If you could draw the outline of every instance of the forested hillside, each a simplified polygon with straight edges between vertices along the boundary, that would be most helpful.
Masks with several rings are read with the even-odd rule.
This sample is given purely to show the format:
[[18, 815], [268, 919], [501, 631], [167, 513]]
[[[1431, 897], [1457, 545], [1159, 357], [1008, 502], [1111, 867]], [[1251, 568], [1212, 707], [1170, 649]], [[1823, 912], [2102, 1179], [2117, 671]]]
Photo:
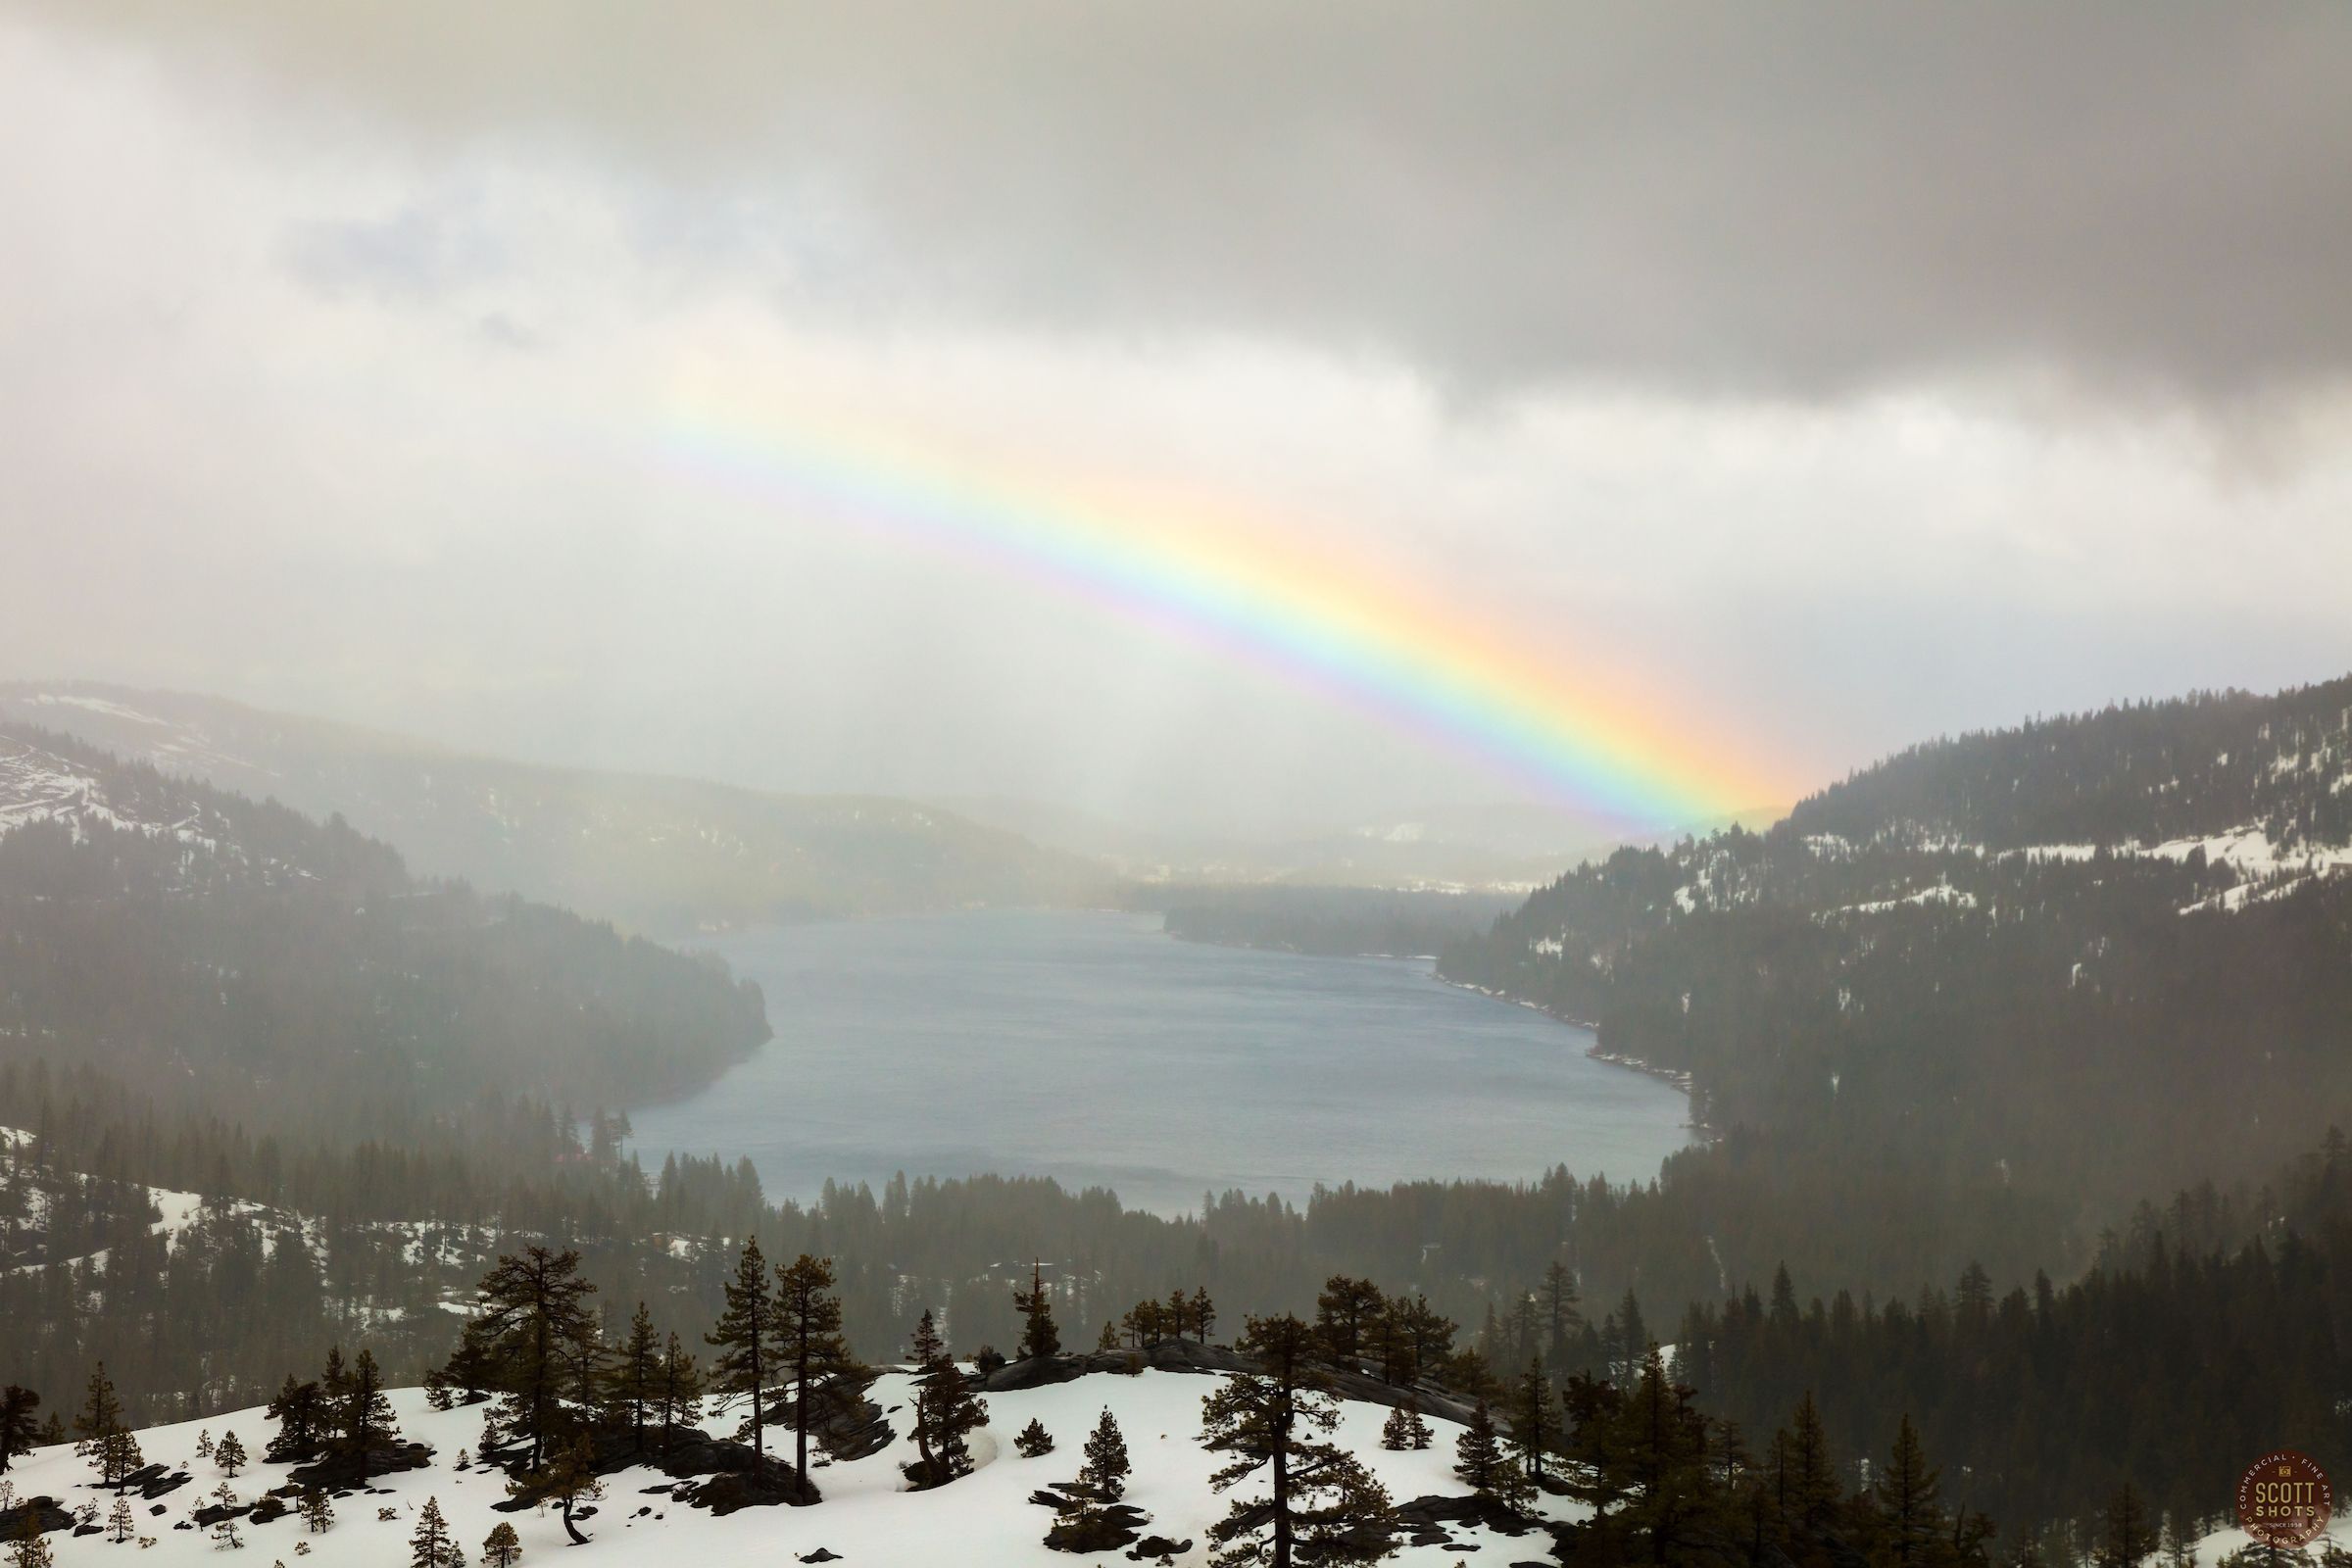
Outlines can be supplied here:
[[79, 684], [34, 685], [0, 685], [0, 722], [30, 723], [178, 774], [323, 817], [334, 813], [397, 847], [420, 872], [543, 901], [656, 933], [765, 921], [956, 908], [976, 904], [1064, 903], [1092, 897], [1108, 879], [1083, 858], [1052, 852], [931, 807], [885, 798], [774, 794], [687, 779], [543, 766], [460, 752], [411, 738], [253, 709], [218, 698]]
[[1773, 1129], [1809, 1151], [1898, 1160], [1958, 1185], [1996, 1181], [2081, 1202], [2084, 1213], [2199, 1178], [2255, 1176], [2284, 1148], [2308, 1147], [2352, 1104], [2352, 1056], [2343, 1050], [2352, 1009], [2352, 758], [2342, 720], [2352, 681], [2263, 699], [2230, 696], [2136, 708], [1922, 748], [1809, 800], [1766, 834], [1731, 833], [1579, 867], [1443, 959], [1443, 974], [1597, 1024], [1603, 1050], [1690, 1074], [1697, 1106], [1715, 1126]]
[[396, 853], [333, 819], [323, 823], [107, 758], [61, 737], [0, 729], [0, 1060], [40, 1058], [105, 1068], [133, 1080], [175, 1084], [174, 1102], [234, 1115], [251, 1129], [381, 1138], [410, 1136], [489, 1094], [614, 1104], [700, 1086], [768, 1037], [761, 997], [713, 960], [691, 958], [543, 906], [409, 876]]

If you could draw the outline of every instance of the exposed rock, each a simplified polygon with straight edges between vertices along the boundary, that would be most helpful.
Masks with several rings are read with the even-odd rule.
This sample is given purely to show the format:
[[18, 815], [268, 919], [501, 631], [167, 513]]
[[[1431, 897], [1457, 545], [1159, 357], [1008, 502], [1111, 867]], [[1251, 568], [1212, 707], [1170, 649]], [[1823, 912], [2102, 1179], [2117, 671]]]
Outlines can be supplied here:
[[329, 1491], [363, 1487], [367, 1481], [382, 1476], [429, 1467], [433, 1449], [422, 1443], [384, 1443], [368, 1449], [364, 1469], [358, 1454], [332, 1454], [290, 1471], [287, 1485], [273, 1490], [279, 1495], [297, 1494], [306, 1487], [317, 1486]]
[[750, 1506], [806, 1506], [821, 1500], [817, 1489], [796, 1473], [792, 1466], [771, 1461], [757, 1471], [750, 1468], [717, 1473], [702, 1484], [677, 1494], [680, 1500], [722, 1516]]
[[0, 1510], [0, 1541], [14, 1540], [23, 1532], [25, 1518], [31, 1517], [41, 1533], [73, 1529], [75, 1523], [74, 1516], [61, 1505], [55, 1497], [36, 1494], [12, 1507]]
[[1121, 1549], [1138, 1542], [1149, 1516], [1130, 1503], [1091, 1504], [1061, 1514], [1043, 1542], [1051, 1549], [1082, 1554]]
[[125, 1479], [125, 1490], [135, 1490], [143, 1500], [152, 1500], [168, 1494], [189, 1484], [192, 1478], [186, 1471], [168, 1471], [163, 1464], [150, 1464], [132, 1472]]

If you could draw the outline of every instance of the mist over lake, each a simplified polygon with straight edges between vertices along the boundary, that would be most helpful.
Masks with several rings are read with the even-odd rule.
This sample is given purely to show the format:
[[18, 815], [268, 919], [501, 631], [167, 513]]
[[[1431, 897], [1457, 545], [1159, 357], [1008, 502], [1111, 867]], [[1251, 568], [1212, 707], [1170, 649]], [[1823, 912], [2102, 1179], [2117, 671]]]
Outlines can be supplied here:
[[764, 989], [777, 1038], [706, 1091], [684, 1102], [633, 1110], [634, 1146], [651, 1167], [668, 1152], [751, 1157], [771, 1200], [814, 1198], [826, 1180], [881, 1186], [897, 1171], [953, 1178], [978, 1173], [1054, 1177], [1066, 1187], [1110, 1186], [1126, 1205], [1171, 1214], [1198, 1207], [1203, 1193], [1233, 1188], [1303, 1201], [1316, 1183], [1380, 1185], [1417, 1177], [1532, 1179], [1560, 1162], [1579, 1174], [1647, 1179], [1690, 1137], [1686, 1098], [1665, 1083], [1586, 1057], [1591, 1033], [1434, 979], [1428, 960], [1315, 957], [1181, 943], [1160, 933], [1158, 916], [1056, 911], [1004, 911], [757, 929], [706, 943]]

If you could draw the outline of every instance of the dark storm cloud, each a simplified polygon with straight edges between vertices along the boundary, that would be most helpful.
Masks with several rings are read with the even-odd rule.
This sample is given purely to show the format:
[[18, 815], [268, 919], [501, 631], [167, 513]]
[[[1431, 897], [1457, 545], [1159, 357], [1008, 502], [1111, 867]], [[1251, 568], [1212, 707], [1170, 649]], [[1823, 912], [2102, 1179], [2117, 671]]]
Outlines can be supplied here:
[[1835, 395], [1880, 383], [2028, 369], [2112, 393], [2228, 400], [2290, 392], [2343, 376], [2352, 349], [2352, 7], [2335, 4], [1677, 4], [1459, 6], [1065, 3], [798, 5], [750, 0], [672, 6], [542, 0], [349, 7], [295, 0], [20, 0], [18, 8], [155, 51], [169, 70], [443, 146], [499, 138], [559, 147], [799, 230], [776, 250], [830, 259], [778, 283], [808, 297], [1015, 323], [1267, 336], [1407, 357], [1442, 383], [1480, 390], [1585, 377], [1687, 390]]

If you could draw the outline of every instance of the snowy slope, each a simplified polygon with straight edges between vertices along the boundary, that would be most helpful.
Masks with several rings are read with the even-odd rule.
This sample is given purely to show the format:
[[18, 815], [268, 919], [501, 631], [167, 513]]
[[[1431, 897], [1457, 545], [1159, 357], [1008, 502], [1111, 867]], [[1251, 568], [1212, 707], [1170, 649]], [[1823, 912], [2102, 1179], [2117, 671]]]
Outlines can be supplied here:
[[[419, 1390], [397, 1391], [392, 1397], [406, 1435], [437, 1449], [428, 1468], [386, 1479], [381, 1494], [342, 1498], [332, 1531], [313, 1537], [293, 1515], [244, 1530], [250, 1561], [291, 1561], [297, 1541], [309, 1541], [313, 1559], [335, 1568], [406, 1568], [416, 1511], [432, 1495], [472, 1558], [497, 1521], [513, 1521], [522, 1541], [524, 1561], [655, 1567], [786, 1562], [825, 1548], [850, 1565], [996, 1568], [1084, 1561], [1042, 1545], [1053, 1512], [1028, 1500], [1031, 1492], [1075, 1476], [1085, 1436], [1107, 1405], [1123, 1428], [1134, 1469], [1126, 1499], [1152, 1516], [1146, 1532], [1194, 1544], [1178, 1564], [1207, 1562], [1206, 1527], [1227, 1508], [1206, 1484], [1215, 1461], [1199, 1444], [1200, 1398], [1215, 1387], [1212, 1376], [1147, 1371], [1138, 1376], [1097, 1375], [1042, 1389], [987, 1396], [992, 1425], [973, 1436], [976, 1472], [935, 1492], [906, 1493], [898, 1466], [909, 1458], [910, 1379], [904, 1373], [885, 1374], [872, 1396], [888, 1410], [897, 1440], [875, 1456], [815, 1470], [826, 1501], [809, 1509], [755, 1508], [717, 1518], [648, 1491], [671, 1485], [658, 1470], [634, 1469], [610, 1475], [584, 1548], [569, 1545], [555, 1511], [495, 1514], [503, 1478], [481, 1469], [455, 1472], [454, 1455], [479, 1442], [480, 1410], [431, 1411]], [[209, 1502], [220, 1472], [194, 1453], [199, 1431], [233, 1432], [257, 1455], [272, 1429], [260, 1409], [141, 1432], [146, 1459], [188, 1470], [195, 1480], [165, 1498], [160, 1518], [140, 1502], [138, 1531], [156, 1544], [134, 1559], [144, 1568], [188, 1568], [220, 1560], [207, 1531], [172, 1528]], [[1456, 1425], [1433, 1419], [1438, 1441], [1427, 1452], [1390, 1453], [1377, 1446], [1386, 1407], [1349, 1402], [1337, 1437], [1359, 1454], [1398, 1501], [1465, 1490], [1450, 1473]], [[71, 1510], [95, 1501], [102, 1521], [113, 1497], [89, 1486], [90, 1470], [67, 1446], [39, 1450], [11, 1473], [18, 1496], [53, 1495]], [[1455, 1548], [1405, 1545], [1394, 1561], [1406, 1564], [1521, 1562], [1550, 1557], [1550, 1542], [1538, 1533], [1514, 1539], [1467, 1526], [1450, 1529]], [[127, 1560], [103, 1535], [71, 1538], [61, 1531], [50, 1536], [60, 1568]], [[1054, 1436], [1056, 1451], [1036, 1460], [1016, 1456], [1009, 1438], [1034, 1416]], [[245, 1502], [283, 1483], [287, 1466], [256, 1464], [230, 1484]], [[1575, 1508], [1554, 1499], [1553, 1517], [1574, 1517]]]
[[117, 798], [99, 771], [65, 759], [22, 736], [0, 733], [0, 834], [40, 822], [64, 823], [79, 843], [93, 826], [137, 830], [152, 836], [169, 835], [185, 844], [209, 848], [216, 842], [220, 824], [208, 821], [202, 809], [178, 801], [177, 808], [158, 813], [142, 803]]

